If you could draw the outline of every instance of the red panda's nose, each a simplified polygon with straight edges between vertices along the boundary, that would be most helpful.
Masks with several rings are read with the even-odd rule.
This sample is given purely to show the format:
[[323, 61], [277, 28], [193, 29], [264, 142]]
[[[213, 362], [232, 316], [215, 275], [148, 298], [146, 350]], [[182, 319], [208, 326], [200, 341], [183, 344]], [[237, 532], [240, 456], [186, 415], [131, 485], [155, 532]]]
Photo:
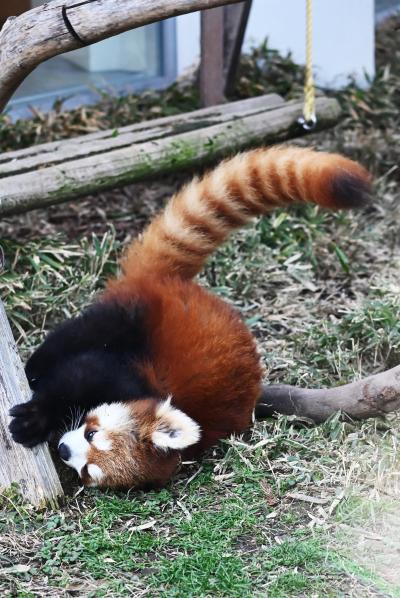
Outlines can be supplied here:
[[69, 447], [64, 443], [61, 443], [58, 448], [58, 451], [60, 456], [62, 460], [67, 461], [69, 460], [71, 456], [71, 452]]

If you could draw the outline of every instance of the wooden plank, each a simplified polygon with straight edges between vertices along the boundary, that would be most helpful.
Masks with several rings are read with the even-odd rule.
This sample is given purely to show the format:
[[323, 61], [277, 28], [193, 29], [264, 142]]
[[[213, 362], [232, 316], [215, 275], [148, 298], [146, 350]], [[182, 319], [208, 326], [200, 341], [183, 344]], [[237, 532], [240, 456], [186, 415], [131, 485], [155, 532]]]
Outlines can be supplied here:
[[252, 4], [252, 0], [245, 0], [244, 2], [229, 6], [223, 7], [224, 13], [224, 92], [227, 96], [232, 93], [234, 89], [244, 37]]
[[201, 15], [201, 50], [200, 73], [199, 79], [200, 85], [200, 98], [202, 106], [210, 106], [221, 104], [224, 100], [224, 12], [223, 7], [203, 11]]
[[72, 0], [52, 0], [15, 18], [7, 20], [0, 32], [0, 111], [3, 110], [10, 98], [28, 74], [34, 70], [39, 64], [52, 57], [102, 40], [122, 32], [182, 14], [237, 2], [241, 0], [167, 0], [111, 0], [82, 1]]
[[24, 498], [36, 506], [43, 506], [49, 503], [52, 507], [57, 507], [57, 498], [64, 494], [46, 444], [42, 444], [32, 450], [25, 449], [20, 445], [13, 442], [8, 430], [9, 417], [8, 412], [13, 405], [27, 401], [30, 397], [30, 391], [6, 315], [3, 305], [0, 300], [0, 488], [7, 488], [13, 483], [17, 483]]
[[184, 114], [167, 117], [110, 130], [103, 131], [62, 141], [52, 142], [20, 150], [10, 152], [0, 155], [0, 177], [11, 176], [53, 164], [57, 164], [81, 157], [103, 153], [115, 149], [126, 147], [136, 143], [154, 140], [182, 132], [219, 124], [239, 117], [273, 109], [283, 105], [284, 101], [278, 94], [269, 95], [231, 103], [215, 108], [203, 109]]
[[[0, 215], [8, 215], [65, 201], [102, 190], [146, 179], [162, 173], [176, 172], [204, 164], [211, 163], [217, 159], [243, 148], [280, 141], [304, 133], [296, 122], [302, 109], [302, 102], [296, 101], [287, 103], [276, 109], [235, 119], [230, 121], [204, 128], [137, 144], [96, 155], [69, 161], [60, 165], [54, 165], [34, 171], [0, 179]], [[317, 98], [318, 128], [331, 126], [339, 119], [340, 109], [338, 102], [332, 98]]]

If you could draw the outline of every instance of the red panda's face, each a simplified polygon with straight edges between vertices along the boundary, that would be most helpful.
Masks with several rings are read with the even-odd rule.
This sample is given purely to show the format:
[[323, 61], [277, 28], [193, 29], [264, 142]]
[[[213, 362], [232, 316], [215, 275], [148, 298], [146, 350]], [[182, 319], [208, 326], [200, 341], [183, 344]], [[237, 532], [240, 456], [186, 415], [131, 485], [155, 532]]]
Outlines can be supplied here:
[[147, 486], [159, 486], [165, 484], [175, 471], [180, 461], [180, 451], [197, 442], [200, 437], [200, 429], [196, 422], [181, 411], [171, 406], [170, 398], [162, 402], [151, 399], [143, 399], [126, 403], [103, 404], [89, 412], [81, 426], [64, 434], [59, 443], [59, 453], [64, 462], [75, 469], [85, 485], [99, 487], [129, 488]]

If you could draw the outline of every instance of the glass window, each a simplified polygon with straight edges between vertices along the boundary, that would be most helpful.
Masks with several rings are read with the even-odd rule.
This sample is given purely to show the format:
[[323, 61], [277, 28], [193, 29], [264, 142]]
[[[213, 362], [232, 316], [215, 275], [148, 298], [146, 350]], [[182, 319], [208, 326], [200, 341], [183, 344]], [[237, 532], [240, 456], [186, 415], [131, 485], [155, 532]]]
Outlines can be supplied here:
[[[132, 30], [92, 45], [57, 56], [41, 64], [24, 81], [14, 95], [10, 103], [11, 111], [19, 113], [27, 109], [28, 105], [34, 105], [43, 109], [50, 108], [56, 99], [62, 98], [66, 108], [93, 101], [97, 97], [99, 88], [114, 93], [136, 91], [146, 88], [165, 86], [174, 80], [176, 65], [174, 30], [174, 20], [168, 20]], [[32, 7], [44, 4], [44, 0], [31, 0]]]

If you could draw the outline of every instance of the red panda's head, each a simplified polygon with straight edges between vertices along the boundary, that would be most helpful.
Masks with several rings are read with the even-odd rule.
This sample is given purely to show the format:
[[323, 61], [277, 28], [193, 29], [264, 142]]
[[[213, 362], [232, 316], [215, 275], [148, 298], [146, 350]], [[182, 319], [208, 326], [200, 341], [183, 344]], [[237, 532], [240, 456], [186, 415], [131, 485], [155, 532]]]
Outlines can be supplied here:
[[149, 486], [159, 486], [165, 484], [175, 471], [180, 461], [180, 451], [196, 443], [200, 437], [200, 429], [197, 423], [180, 410], [173, 407], [170, 398], [162, 402], [152, 399], [145, 399], [124, 403], [103, 404], [89, 412], [81, 426], [64, 434], [59, 443], [59, 453], [64, 462], [76, 470], [86, 486], [126, 488]]

